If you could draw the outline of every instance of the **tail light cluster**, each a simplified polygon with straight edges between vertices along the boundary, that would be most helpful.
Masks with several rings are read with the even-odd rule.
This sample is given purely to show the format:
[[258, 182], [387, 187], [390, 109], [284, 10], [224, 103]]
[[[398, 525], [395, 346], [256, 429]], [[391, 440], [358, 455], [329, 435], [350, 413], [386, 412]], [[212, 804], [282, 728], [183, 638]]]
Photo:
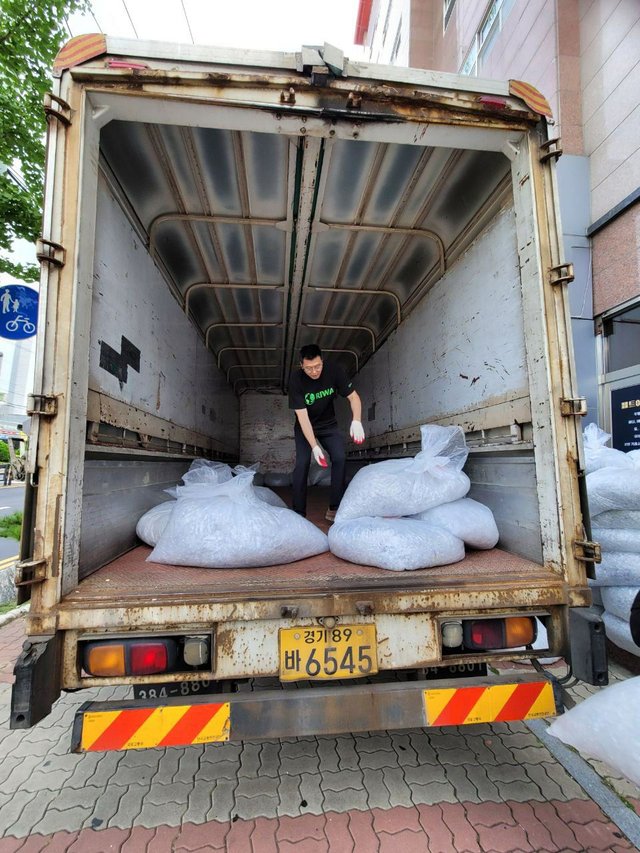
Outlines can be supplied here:
[[443, 647], [450, 652], [462, 648], [466, 651], [491, 651], [512, 649], [531, 645], [535, 642], [537, 635], [537, 625], [535, 617], [527, 616], [512, 617], [465, 619], [453, 622], [445, 622], [442, 626], [442, 637]]
[[211, 660], [210, 647], [210, 638], [206, 636], [188, 636], [184, 637], [150, 638], [145, 637], [126, 639], [88, 641], [82, 645], [81, 657], [83, 670], [89, 675], [95, 677], [140, 676], [179, 671], [192, 671], [196, 669], [207, 669]]

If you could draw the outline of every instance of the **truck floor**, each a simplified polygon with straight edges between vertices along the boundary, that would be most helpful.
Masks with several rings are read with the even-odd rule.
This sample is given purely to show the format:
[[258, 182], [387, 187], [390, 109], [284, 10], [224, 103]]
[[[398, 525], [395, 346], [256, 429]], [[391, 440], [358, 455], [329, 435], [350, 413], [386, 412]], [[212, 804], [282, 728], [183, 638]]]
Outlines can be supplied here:
[[[152, 549], [141, 545], [114, 560], [87, 577], [63, 599], [60, 606], [71, 608], [85, 605], [132, 604], [149, 605], [151, 596], [156, 605], [164, 599], [188, 601], [205, 596], [220, 599], [237, 597], [250, 598], [290, 597], [297, 593], [308, 594], [356, 590], [438, 589], [475, 586], [499, 588], [554, 586], [561, 585], [560, 578], [550, 570], [530, 560], [497, 548], [484, 551], [470, 550], [462, 561], [448, 565], [418, 570], [397, 572], [347, 562], [329, 552], [289, 564], [247, 569], [211, 569], [159, 564], [146, 561]], [[308, 518], [326, 532], [330, 526], [324, 519], [327, 489], [310, 490]]]

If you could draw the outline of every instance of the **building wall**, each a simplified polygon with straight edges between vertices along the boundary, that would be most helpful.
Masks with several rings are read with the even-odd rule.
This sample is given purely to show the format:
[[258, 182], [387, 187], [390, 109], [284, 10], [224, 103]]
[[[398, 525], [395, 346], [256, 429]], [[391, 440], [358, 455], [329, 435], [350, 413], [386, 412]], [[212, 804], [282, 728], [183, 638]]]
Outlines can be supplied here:
[[598, 315], [634, 298], [640, 296], [640, 205], [637, 203], [592, 237], [594, 296], [594, 313]]
[[374, 63], [402, 65], [409, 66], [411, 25], [411, 0], [374, 0], [367, 39], [368, 60]]
[[635, 0], [580, 0], [580, 24], [582, 91], [585, 151], [591, 161], [591, 219], [595, 222], [640, 185], [640, 102], [638, 96], [640, 89], [640, 3]]
[[[595, 222], [609, 212], [640, 186], [640, 103], [638, 97], [640, 86], [640, 4], [635, 0], [580, 0], [581, 69], [583, 86], [582, 99], [585, 150], [590, 159], [591, 221]], [[599, 314], [640, 295], [640, 208], [637, 203], [595, 233], [592, 240], [595, 314]]]
[[[592, 317], [640, 299], [640, 206], [637, 201], [640, 173], [640, 0], [455, 0], [446, 28], [444, 24], [444, 0], [412, 0], [410, 65], [455, 73], [469, 73], [488, 79], [520, 79], [535, 85], [549, 101], [554, 115], [548, 135], [560, 137], [564, 154], [557, 166], [566, 260], [574, 263], [576, 278], [569, 291], [580, 392], [588, 397], [591, 414], [596, 412], [597, 377], [607, 370], [606, 364], [596, 364]], [[485, 24], [498, 3], [501, 12], [491, 36]], [[600, 418], [607, 422], [607, 398], [601, 394]], [[622, 212], [604, 223], [597, 222], [622, 204]], [[480, 46], [475, 65], [469, 68], [470, 49]]]

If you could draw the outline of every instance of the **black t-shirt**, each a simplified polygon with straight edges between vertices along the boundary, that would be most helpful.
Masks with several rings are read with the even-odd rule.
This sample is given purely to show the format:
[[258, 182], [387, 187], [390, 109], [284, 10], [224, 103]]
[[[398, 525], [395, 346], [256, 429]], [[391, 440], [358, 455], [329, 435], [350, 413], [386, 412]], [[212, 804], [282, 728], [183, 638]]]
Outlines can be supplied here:
[[307, 409], [312, 426], [317, 427], [332, 426], [336, 424], [336, 419], [333, 400], [337, 394], [343, 397], [350, 395], [355, 389], [342, 368], [329, 361], [324, 361], [322, 373], [318, 379], [311, 378], [300, 368], [291, 374], [289, 390], [289, 408], [294, 410]]

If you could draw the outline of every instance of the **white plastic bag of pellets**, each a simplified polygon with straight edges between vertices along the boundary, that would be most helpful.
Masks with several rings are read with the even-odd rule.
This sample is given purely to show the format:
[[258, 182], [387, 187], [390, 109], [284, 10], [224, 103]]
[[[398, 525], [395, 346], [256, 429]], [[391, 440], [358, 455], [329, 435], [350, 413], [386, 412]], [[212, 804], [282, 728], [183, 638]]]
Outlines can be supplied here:
[[640, 529], [640, 509], [638, 510], [610, 510], [591, 516], [592, 527], [598, 529], [602, 528], [615, 529]]
[[188, 471], [183, 475], [182, 479], [185, 484], [194, 484], [198, 483], [211, 484], [221, 483], [232, 480], [233, 474], [230, 466], [224, 463], [198, 458], [193, 461]]
[[390, 517], [411, 516], [438, 505], [465, 497], [470, 487], [470, 481], [462, 471], [468, 454], [463, 430], [459, 427], [444, 427], [436, 425], [421, 426], [422, 440], [422, 450], [413, 458], [388, 460], [370, 465], [358, 471], [347, 488], [336, 515], [336, 522], [362, 517]]
[[249, 474], [253, 475], [253, 487], [254, 493], [259, 499], [272, 506], [286, 508], [286, 503], [274, 492], [270, 488], [260, 485], [255, 481], [258, 474], [259, 463], [255, 463], [249, 466], [239, 465], [235, 466], [233, 470], [234, 475]]
[[413, 517], [425, 521], [433, 526], [443, 528], [462, 540], [470, 547], [480, 549], [491, 549], [498, 543], [499, 535], [493, 514], [490, 508], [470, 498], [463, 498], [427, 510]]
[[[640, 646], [637, 645], [632, 637], [629, 621], [626, 621], [605, 610], [602, 614], [602, 618], [604, 623], [606, 636], [614, 645], [623, 650], [640, 658]], [[640, 707], [637, 714], [640, 718]]]
[[152, 562], [210, 568], [248, 568], [288, 563], [328, 551], [328, 541], [326, 535], [303, 517], [285, 508], [270, 506], [256, 496], [252, 484], [253, 474], [242, 474], [229, 481], [213, 486], [198, 484], [178, 488], [178, 500], [170, 519], [156, 546], [147, 559]]
[[176, 500], [170, 500], [159, 504], [146, 512], [138, 521], [136, 528], [136, 533], [139, 538], [148, 545], [154, 547], [162, 534], [176, 505]]
[[585, 429], [583, 434], [586, 472], [590, 473], [601, 468], [612, 467], [630, 467], [632, 463], [624, 452], [606, 446], [612, 436], [599, 428], [595, 423], [591, 423]]
[[640, 706], [640, 676], [622, 681], [600, 690], [555, 719], [549, 727], [548, 732], [587, 756], [601, 760], [636, 784], [640, 786], [640, 738], [638, 734], [638, 710]]
[[589, 585], [598, 587], [615, 586], [621, 587], [640, 585], [640, 554], [636, 554], [621, 552], [603, 552], [601, 563], [595, 565], [596, 580], [589, 580]]
[[594, 531], [593, 536], [601, 546], [604, 552], [627, 552], [640, 554], [640, 529], [636, 529], [628, 528], [624, 529], [618, 528], [606, 528], [594, 527]]
[[622, 587], [601, 587], [602, 605], [607, 612], [629, 623], [633, 605], [640, 592], [640, 582], [634, 586]]
[[412, 570], [448, 564], [462, 560], [465, 555], [464, 542], [452, 534], [419, 520], [408, 518], [384, 518], [362, 517], [333, 524], [329, 531], [329, 547], [334, 554], [348, 561], [395, 571]]
[[610, 510], [640, 510], [640, 477], [635, 465], [628, 468], [602, 468], [587, 475], [586, 480], [590, 512], [593, 517]]

